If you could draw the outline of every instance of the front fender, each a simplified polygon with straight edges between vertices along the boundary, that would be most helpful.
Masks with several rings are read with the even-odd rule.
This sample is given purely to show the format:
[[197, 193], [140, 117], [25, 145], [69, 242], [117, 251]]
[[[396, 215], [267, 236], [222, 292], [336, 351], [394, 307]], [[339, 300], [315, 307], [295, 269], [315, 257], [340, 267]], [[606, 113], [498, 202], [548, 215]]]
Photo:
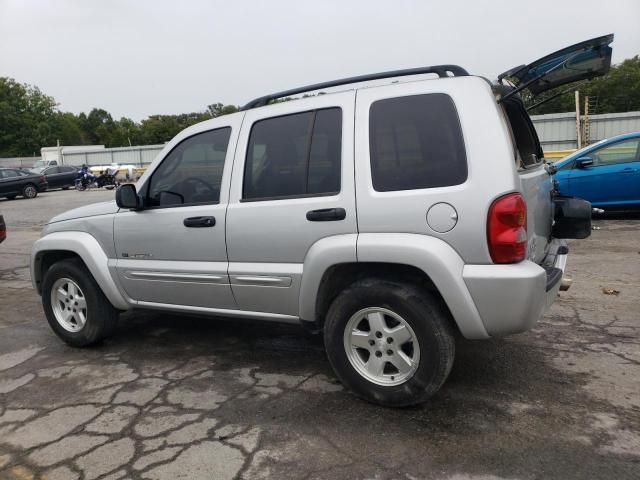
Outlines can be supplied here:
[[109, 270], [109, 259], [96, 239], [86, 232], [72, 231], [49, 233], [35, 242], [32, 249], [30, 266], [32, 282], [35, 289], [40, 293], [41, 280], [41, 262], [46, 252], [55, 251], [67, 251], [78, 255], [83, 261], [107, 298], [114, 307], [121, 310], [127, 310], [131, 307], [119, 290]]
[[447, 305], [463, 336], [469, 339], [483, 339], [489, 337], [475, 304], [468, 290], [463, 278], [463, 271], [464, 263], [462, 259], [454, 249], [442, 240], [434, 237], [419, 234], [385, 233], [363, 233], [358, 236], [357, 247], [358, 262], [381, 262], [401, 264], [413, 266], [425, 272], [433, 282]]

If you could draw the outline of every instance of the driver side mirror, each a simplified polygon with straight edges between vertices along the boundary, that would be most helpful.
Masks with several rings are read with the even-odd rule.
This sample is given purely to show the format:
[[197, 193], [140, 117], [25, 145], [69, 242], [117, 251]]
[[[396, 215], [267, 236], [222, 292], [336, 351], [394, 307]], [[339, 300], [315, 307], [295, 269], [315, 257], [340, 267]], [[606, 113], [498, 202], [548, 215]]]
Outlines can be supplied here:
[[119, 187], [116, 191], [116, 203], [119, 208], [138, 210], [142, 209], [142, 204], [141, 200], [136, 191], [135, 185], [131, 184], [124, 184]]
[[581, 157], [576, 160], [576, 166], [579, 168], [583, 168], [594, 165], [593, 164], [593, 159], [590, 157]]

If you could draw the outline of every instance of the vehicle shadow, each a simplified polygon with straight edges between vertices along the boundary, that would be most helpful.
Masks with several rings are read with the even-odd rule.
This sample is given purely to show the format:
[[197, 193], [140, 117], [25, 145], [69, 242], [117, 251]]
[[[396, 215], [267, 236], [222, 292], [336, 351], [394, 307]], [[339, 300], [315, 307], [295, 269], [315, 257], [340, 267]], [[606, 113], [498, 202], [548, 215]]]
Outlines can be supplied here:
[[[229, 318], [206, 318], [173, 314], [140, 311], [124, 314], [117, 334], [103, 346], [135, 351], [136, 356], [142, 356], [147, 352], [155, 354], [161, 352], [167, 357], [183, 360], [199, 356], [214, 355], [218, 364], [242, 368], [254, 368], [264, 372], [276, 372], [283, 375], [299, 376], [321, 374], [338, 384], [325, 353], [322, 336], [310, 334], [300, 326]], [[510, 401], [524, 401], [534, 390], [538, 394], [546, 392], [556, 397], [561, 393], [553, 390], [572, 382], [560, 375], [547, 361], [545, 350], [527, 342], [525, 336], [480, 341], [458, 340], [456, 346], [456, 359], [450, 375], [441, 392], [424, 405], [409, 408], [404, 411], [425, 412], [443, 409], [449, 412], [457, 405], [464, 409], [483, 403], [483, 410], [494, 409], [496, 415], [503, 415]], [[353, 401], [373, 409], [382, 408], [356, 399], [343, 390], [336, 397], [336, 401]]]

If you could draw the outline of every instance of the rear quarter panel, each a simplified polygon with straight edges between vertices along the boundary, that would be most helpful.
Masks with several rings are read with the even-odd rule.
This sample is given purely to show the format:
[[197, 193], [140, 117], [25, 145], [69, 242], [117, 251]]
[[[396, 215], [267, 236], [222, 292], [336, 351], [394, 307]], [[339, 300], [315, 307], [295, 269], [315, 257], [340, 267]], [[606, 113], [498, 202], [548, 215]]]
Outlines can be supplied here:
[[[486, 240], [486, 220], [489, 207], [495, 198], [520, 187], [508, 130], [488, 81], [478, 77], [457, 77], [453, 78], [403, 83], [359, 90], [357, 95], [355, 142], [356, 192], [358, 210], [358, 227], [360, 233], [392, 232], [397, 233], [417, 233], [440, 238], [454, 248], [466, 263], [491, 263]], [[468, 178], [463, 184], [453, 186], [401, 191], [379, 192], [374, 190], [371, 179], [369, 140], [369, 111], [373, 102], [381, 99], [430, 93], [444, 93], [451, 97], [458, 112], [465, 145], [468, 167]], [[429, 227], [426, 220], [426, 214], [430, 207], [439, 202], [447, 202], [456, 209], [458, 217], [457, 223], [453, 229], [445, 233], [439, 233]]]

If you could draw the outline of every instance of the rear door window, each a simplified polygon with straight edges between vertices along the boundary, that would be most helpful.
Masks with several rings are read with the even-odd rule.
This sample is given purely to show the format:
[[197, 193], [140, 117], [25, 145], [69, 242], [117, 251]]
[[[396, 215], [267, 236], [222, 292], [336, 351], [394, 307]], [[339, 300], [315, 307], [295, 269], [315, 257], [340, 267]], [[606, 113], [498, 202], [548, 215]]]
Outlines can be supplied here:
[[340, 192], [340, 175], [342, 124], [342, 112], [340, 108], [330, 108], [265, 119], [256, 122], [251, 129], [244, 170], [243, 200], [260, 200], [298, 197], [312, 195], [330, 195]]
[[458, 115], [452, 99], [447, 94], [436, 93], [378, 100], [371, 105], [369, 130], [370, 156], [373, 188], [377, 191], [394, 191], [441, 187], [462, 184], [467, 178], [467, 163], [464, 143]]

